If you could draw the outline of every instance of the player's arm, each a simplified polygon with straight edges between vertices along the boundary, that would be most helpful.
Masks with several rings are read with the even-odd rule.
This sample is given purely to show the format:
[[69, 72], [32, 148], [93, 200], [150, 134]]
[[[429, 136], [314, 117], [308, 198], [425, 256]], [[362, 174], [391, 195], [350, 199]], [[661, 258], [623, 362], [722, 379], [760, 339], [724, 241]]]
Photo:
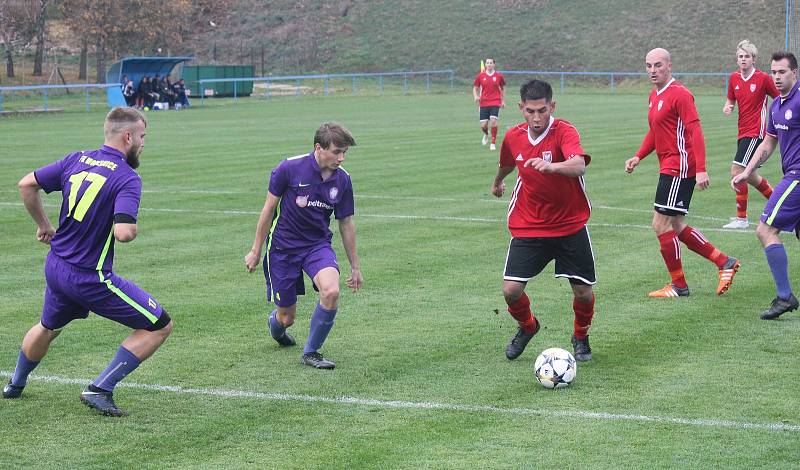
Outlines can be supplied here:
[[494, 179], [491, 190], [492, 194], [497, 197], [502, 197], [504, 193], [505, 189], [505, 183], [503, 182], [504, 178], [514, 171], [515, 167], [513, 166], [506, 167], [500, 166]]
[[40, 192], [41, 187], [36, 178], [34, 172], [31, 172], [19, 181], [18, 186], [21, 198], [27, 210], [37, 225], [37, 231], [36, 236], [37, 240], [48, 245], [55, 234], [55, 230], [48, 217], [44, 209], [43, 203]]
[[250, 251], [245, 257], [245, 263], [249, 272], [254, 272], [261, 259], [261, 251], [268, 233], [271, 222], [276, 209], [279, 202], [280, 198], [269, 191], [257, 224], [255, 237]]
[[501, 104], [501, 108], [504, 107], [505, 107], [505, 86], [500, 86], [499, 88]]
[[540, 158], [531, 158], [524, 163], [524, 167], [530, 167], [542, 173], [555, 173], [570, 177], [579, 177], [585, 175], [586, 164], [584, 156], [575, 156], [562, 162], [547, 162]]
[[742, 172], [732, 178], [731, 185], [735, 190], [736, 185], [748, 179], [753, 172], [769, 158], [776, 148], [778, 141], [776, 137], [766, 132], [764, 139], [754, 152], [754, 156]]
[[727, 98], [725, 103], [723, 107], [723, 113], [727, 115], [730, 115], [733, 110], [735, 106], [735, 105], [734, 101], [729, 98]]
[[346, 286], [355, 292], [363, 285], [363, 277], [360, 270], [360, 263], [356, 248], [356, 235], [354, 221], [352, 215], [338, 221], [339, 225], [339, 230], [343, 244], [351, 269], [351, 276], [346, 279]]
[[480, 87], [476, 85], [474, 85], [473, 88], [473, 96], [474, 100], [476, 103], [479, 102], [480, 98]]
[[125, 243], [125, 242], [129, 242], [135, 239], [137, 235], [137, 225], [135, 219], [127, 214], [115, 214], [114, 219], [114, 236], [117, 241]]
[[640, 162], [644, 158], [655, 150], [655, 139], [651, 128], [649, 129], [643, 140], [640, 148], [632, 158], [625, 161], [625, 169], [627, 173], [631, 173]]

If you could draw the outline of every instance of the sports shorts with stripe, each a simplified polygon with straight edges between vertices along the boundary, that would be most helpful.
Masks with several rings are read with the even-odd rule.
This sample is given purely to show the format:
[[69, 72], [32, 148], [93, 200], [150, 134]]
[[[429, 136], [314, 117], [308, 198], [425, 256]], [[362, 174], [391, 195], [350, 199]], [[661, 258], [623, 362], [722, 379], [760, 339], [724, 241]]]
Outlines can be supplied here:
[[554, 276], [568, 278], [572, 284], [592, 285], [596, 283], [594, 259], [588, 228], [584, 227], [574, 234], [558, 237], [540, 237], [526, 238], [516, 237], [511, 240], [507, 255], [504, 273], [504, 280], [526, 282], [540, 273], [551, 261], [555, 260]]
[[44, 327], [55, 330], [63, 327], [73, 320], [87, 318], [89, 311], [134, 329], [154, 330], [163, 326], [159, 321], [163, 312], [162, 306], [148, 293], [133, 283], [111, 272], [90, 270], [76, 267], [67, 263], [51, 252], [47, 256], [45, 267], [46, 286], [41, 321]]
[[737, 151], [732, 162], [732, 163], [742, 167], [746, 167], [750, 161], [756, 149], [763, 140], [757, 137], [745, 137], [738, 140]]
[[[297, 296], [306, 294], [303, 275], [304, 271], [312, 280], [323, 268], [332, 267], [340, 271], [335, 252], [329, 242], [323, 242], [317, 245], [298, 252], [288, 252], [275, 249], [269, 249], [264, 259], [263, 266], [266, 282], [266, 289], [267, 301], [274, 303], [280, 307], [290, 307], [297, 303]], [[317, 290], [317, 286], [312, 283], [313, 288]]]
[[499, 106], [488, 106], [484, 107], [479, 107], [479, 122], [485, 122], [492, 118], [497, 120], [499, 116], [500, 108]]
[[664, 174], [660, 174], [658, 185], [655, 197], [654, 208], [656, 212], [664, 215], [671, 216], [684, 215], [688, 213], [691, 200], [696, 181], [696, 177], [686, 178], [682, 178]]
[[793, 170], [788, 172], [780, 182], [774, 187], [773, 192], [766, 204], [760, 220], [766, 224], [783, 231], [790, 232], [794, 231], [797, 235], [800, 228], [800, 173]]

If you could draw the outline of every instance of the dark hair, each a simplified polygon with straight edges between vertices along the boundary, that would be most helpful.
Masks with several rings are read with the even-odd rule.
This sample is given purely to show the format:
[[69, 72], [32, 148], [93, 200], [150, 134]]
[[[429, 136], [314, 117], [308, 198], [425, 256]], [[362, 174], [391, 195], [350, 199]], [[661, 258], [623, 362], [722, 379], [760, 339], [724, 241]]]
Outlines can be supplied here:
[[780, 51], [772, 54], [772, 61], [779, 61], [784, 59], [788, 59], [790, 70], [798, 70], [798, 63], [796, 58], [794, 54], [790, 52], [786, 51]]
[[532, 79], [521, 86], [520, 91], [520, 95], [521, 101], [538, 100], [543, 98], [549, 103], [551, 102], [553, 93], [550, 85], [548, 82], [536, 79]]
[[324, 149], [329, 149], [331, 144], [333, 144], [340, 148], [345, 147], [355, 146], [356, 143], [353, 137], [348, 130], [338, 123], [332, 122], [325, 122], [316, 132], [314, 138], [314, 144], [318, 144]]

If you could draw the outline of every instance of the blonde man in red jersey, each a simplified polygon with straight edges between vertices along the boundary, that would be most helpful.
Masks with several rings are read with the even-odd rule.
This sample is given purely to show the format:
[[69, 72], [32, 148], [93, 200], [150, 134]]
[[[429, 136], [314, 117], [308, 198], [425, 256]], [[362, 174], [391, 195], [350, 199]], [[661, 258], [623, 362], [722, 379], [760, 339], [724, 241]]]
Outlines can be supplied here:
[[[737, 151], [731, 164], [731, 176], [735, 177], [744, 171], [758, 146], [764, 139], [767, 117], [767, 107], [768, 97], [774, 98], [780, 94], [769, 75], [755, 68], [757, 47], [747, 40], [742, 40], [737, 46], [737, 63], [740, 69], [730, 75], [726, 101], [723, 107], [723, 113], [729, 116], [737, 103], [739, 107], [738, 118], [738, 140]], [[769, 198], [773, 189], [767, 180], [755, 171], [745, 181], [738, 183], [735, 188], [736, 200], [736, 217], [722, 227], [732, 229], [745, 229], [750, 225], [747, 217], [748, 183], [757, 189], [764, 197]]]
[[720, 251], [697, 230], [687, 225], [683, 219], [688, 212], [695, 184], [700, 191], [709, 187], [709, 179], [705, 165], [705, 143], [692, 93], [672, 77], [670, 53], [659, 47], [650, 51], [646, 57], [646, 69], [649, 77], [654, 86], [649, 98], [648, 122], [650, 127], [640, 148], [633, 157], [625, 161], [626, 172], [631, 173], [639, 165], [640, 161], [655, 150], [659, 159], [660, 177], [655, 198], [653, 219], [652, 224], [660, 243], [661, 253], [671, 278], [671, 283], [661, 289], [648, 293], [649, 297], [660, 298], [671, 298], [689, 296], [689, 291], [682, 266], [680, 242], [715, 264], [719, 270], [716, 294], [721, 295], [728, 290], [740, 265], [738, 260]]
[[505, 83], [504, 76], [499, 72], [495, 70], [495, 61], [491, 58], [487, 58], [485, 61], [486, 70], [479, 73], [476, 77], [473, 83], [473, 96], [474, 100], [479, 106], [479, 120], [481, 129], [483, 133], [482, 144], [486, 145], [489, 140], [489, 123], [491, 123], [491, 139], [490, 150], [496, 150], [496, 138], [498, 130], [497, 126], [500, 108], [505, 106], [504, 95]]
[[520, 88], [520, 106], [525, 122], [514, 127], [506, 133], [501, 147], [499, 167], [491, 189], [495, 197], [501, 197], [505, 191], [504, 178], [517, 169], [518, 175], [508, 208], [508, 227], [513, 237], [509, 245], [504, 272], [503, 293], [509, 312], [519, 325], [518, 331], [507, 346], [506, 357], [511, 360], [517, 358], [540, 328], [539, 322], [532, 314], [530, 301], [525, 292], [526, 284], [551, 262], [555, 259], [555, 276], [569, 279], [573, 294], [574, 328], [571, 340], [577, 361], [589, 361], [592, 357], [588, 334], [594, 313], [595, 299], [592, 286], [596, 281], [593, 252], [586, 223], [590, 215], [590, 203], [584, 189], [583, 175], [591, 159], [582, 149], [578, 132], [568, 121], [554, 118], [555, 103], [552, 99], [552, 87], [542, 80], [530, 80]]

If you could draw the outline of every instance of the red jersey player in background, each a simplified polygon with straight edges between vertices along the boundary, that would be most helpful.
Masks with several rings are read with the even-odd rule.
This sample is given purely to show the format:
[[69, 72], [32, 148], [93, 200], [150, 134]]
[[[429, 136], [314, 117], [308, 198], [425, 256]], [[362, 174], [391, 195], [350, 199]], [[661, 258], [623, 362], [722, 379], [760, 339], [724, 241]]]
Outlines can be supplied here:
[[[766, 125], [768, 96], [774, 98], [780, 94], [769, 75], [755, 68], [757, 48], [746, 39], [737, 44], [737, 63], [740, 69], [730, 75], [726, 101], [723, 107], [723, 113], [729, 115], [737, 102], [739, 107], [738, 120], [738, 147], [731, 166], [731, 176], [735, 177], [742, 172], [749, 162], [759, 144], [763, 141]], [[772, 193], [772, 188], [767, 180], [754, 171], [747, 180], [739, 183], [735, 186], [736, 198], [736, 217], [722, 227], [732, 229], [745, 229], [750, 225], [747, 217], [748, 183], [758, 189], [764, 197], [769, 198]]]
[[719, 270], [717, 296], [728, 290], [740, 265], [738, 260], [721, 252], [697, 230], [687, 225], [683, 219], [688, 212], [695, 184], [700, 191], [710, 186], [705, 164], [705, 143], [692, 93], [672, 77], [670, 53], [659, 47], [650, 51], [646, 57], [646, 70], [654, 87], [649, 97], [649, 110], [648, 115], [649, 129], [640, 148], [633, 157], [625, 161], [625, 170], [630, 174], [643, 159], [655, 149], [659, 161], [660, 176], [655, 198], [654, 208], [653, 227], [660, 243], [661, 253], [671, 278], [671, 283], [661, 289], [648, 293], [650, 297], [662, 298], [688, 296], [689, 290], [683, 271], [679, 241], [695, 252], [715, 263]]
[[491, 58], [487, 58], [485, 61], [486, 70], [479, 73], [476, 77], [473, 84], [473, 93], [474, 101], [479, 104], [479, 118], [480, 126], [483, 132], [482, 145], [486, 145], [488, 141], [488, 126], [490, 120], [491, 122], [491, 141], [490, 150], [496, 150], [497, 123], [499, 116], [499, 112], [500, 108], [505, 106], [504, 95], [505, 81], [503, 75], [495, 70], [495, 61]]
[[593, 253], [586, 223], [590, 215], [590, 202], [584, 190], [583, 176], [590, 159], [581, 146], [579, 133], [569, 122], [551, 117], [556, 104], [552, 99], [552, 87], [542, 80], [531, 80], [520, 88], [521, 101], [519, 105], [526, 122], [515, 126], [506, 133], [501, 147], [499, 167], [492, 186], [492, 193], [500, 198], [505, 192], [504, 178], [517, 168], [518, 174], [508, 207], [508, 226], [512, 236], [506, 259], [504, 274], [503, 293], [509, 312], [519, 325], [519, 329], [506, 348], [507, 359], [516, 359], [540, 328], [539, 322], [532, 314], [530, 300], [524, 291], [528, 281], [541, 272], [550, 261], [555, 260], [555, 276], [567, 278], [573, 290], [574, 329], [572, 341], [577, 361], [588, 361], [592, 358], [588, 335], [594, 312], [595, 299], [592, 286], [596, 282]]

